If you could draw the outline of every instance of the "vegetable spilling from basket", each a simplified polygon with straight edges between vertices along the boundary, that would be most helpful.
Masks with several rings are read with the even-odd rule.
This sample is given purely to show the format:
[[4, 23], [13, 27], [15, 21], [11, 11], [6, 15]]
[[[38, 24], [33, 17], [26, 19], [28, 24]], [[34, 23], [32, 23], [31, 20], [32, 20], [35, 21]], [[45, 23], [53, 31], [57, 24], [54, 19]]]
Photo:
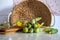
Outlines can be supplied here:
[[[33, 19], [29, 22], [26, 21], [24, 22], [17, 21], [16, 24], [17, 27], [22, 28], [22, 32], [25, 33], [36, 33], [40, 32], [42, 26], [43, 27], [44, 26], [44, 22], [40, 23], [37, 21], [39, 21], [43, 18], [39, 17], [34, 19]], [[43, 28], [42, 32], [44, 32], [50, 34], [54, 34], [58, 32], [58, 30], [50, 27], [46, 27], [44, 28]], [[9, 28], [10, 28], [10, 26], [9, 22], [5, 22], [1, 24], [0, 25], [1, 26], [5, 26]]]
[[37, 22], [43, 18], [38, 17], [38, 18], [33, 19], [29, 22], [25, 22], [27, 21], [23, 22], [17, 21], [16, 24], [18, 27], [24, 27], [22, 29], [24, 30], [21, 30], [25, 33], [32, 33], [36, 32], [34, 33], [40, 32], [40, 27], [42, 27], [44, 23], [39, 24], [41, 23], [39, 23]]
[[54, 34], [58, 32], [58, 30], [53, 28], [47, 27], [43, 29], [43, 31], [49, 34]]

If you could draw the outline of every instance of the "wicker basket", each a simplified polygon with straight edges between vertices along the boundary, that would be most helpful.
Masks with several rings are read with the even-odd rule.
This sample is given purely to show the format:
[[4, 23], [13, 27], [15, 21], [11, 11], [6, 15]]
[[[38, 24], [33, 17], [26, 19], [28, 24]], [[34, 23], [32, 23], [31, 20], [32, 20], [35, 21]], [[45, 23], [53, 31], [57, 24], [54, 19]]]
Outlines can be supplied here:
[[24, 21], [29, 21], [34, 18], [38, 17], [42, 17], [42, 20], [38, 22], [40, 23], [44, 22], [45, 23], [44, 26], [49, 26], [51, 23], [51, 13], [47, 6], [43, 3], [39, 1], [35, 0], [32, 1], [32, 0], [29, 1], [24, 1], [20, 3], [14, 7], [11, 15], [9, 21], [11, 24], [11, 25], [15, 25], [13, 24], [17, 21], [15, 20]]

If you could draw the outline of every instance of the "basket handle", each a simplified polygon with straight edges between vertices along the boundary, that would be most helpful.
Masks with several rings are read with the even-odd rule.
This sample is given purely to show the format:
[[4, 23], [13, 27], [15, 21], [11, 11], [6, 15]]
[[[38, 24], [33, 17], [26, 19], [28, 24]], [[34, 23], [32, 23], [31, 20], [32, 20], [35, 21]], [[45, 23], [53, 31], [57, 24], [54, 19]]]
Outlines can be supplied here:
[[55, 16], [52, 12], [51, 15], [53, 15], [54, 19], [53, 24], [50, 24], [50, 27], [53, 27], [55, 24]]

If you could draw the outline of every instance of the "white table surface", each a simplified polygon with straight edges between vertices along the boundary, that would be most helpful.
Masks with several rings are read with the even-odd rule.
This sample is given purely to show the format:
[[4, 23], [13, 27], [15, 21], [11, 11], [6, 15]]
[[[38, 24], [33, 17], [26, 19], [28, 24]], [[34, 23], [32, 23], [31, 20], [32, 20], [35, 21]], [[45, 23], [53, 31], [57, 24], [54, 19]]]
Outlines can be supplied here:
[[[59, 32], [57, 34], [54, 34], [54, 35], [49, 35], [49, 34], [46, 34], [41, 32], [40, 33], [32, 33], [32, 34], [30, 34], [28, 33], [28, 34], [24, 34], [24, 33], [15, 33], [15, 34], [11, 34], [11, 35], [2, 35], [0, 34], [0, 40], [60, 40], [60, 16], [57, 16], [55, 15], [55, 25], [54, 25], [54, 28], [57, 28]], [[13, 0], [0, 0], [0, 23], [3, 22], [3, 20], [7, 20], [9, 12], [12, 10], [12, 6], [13, 6]], [[48, 5], [52, 8], [53, 8], [52, 10], [53, 10], [53, 13], [58, 13], [59, 14], [60, 11], [60, 6], [56, 6], [55, 3], [53, 2], [57, 0], [52, 1], [52, 4], [54, 5], [54, 7], [51, 6], [51, 4], [50, 4], [50, 0], [49, 1], [47, 0]], [[40, 0], [46, 4], [46, 1], [45, 0]], [[60, 0], [58, 0], [58, 4]], [[56, 7], [54, 8], [54, 7]], [[57, 8], [55, 9], [55, 8]], [[58, 9], [56, 10], [56, 9]], [[58, 11], [59, 11], [59, 12]]]
[[0, 40], [60, 40], [60, 35], [58, 33], [53, 35], [43, 33], [39, 32], [41, 33], [29, 33], [31, 34], [27, 33], [17, 33], [9, 35], [0, 35]]

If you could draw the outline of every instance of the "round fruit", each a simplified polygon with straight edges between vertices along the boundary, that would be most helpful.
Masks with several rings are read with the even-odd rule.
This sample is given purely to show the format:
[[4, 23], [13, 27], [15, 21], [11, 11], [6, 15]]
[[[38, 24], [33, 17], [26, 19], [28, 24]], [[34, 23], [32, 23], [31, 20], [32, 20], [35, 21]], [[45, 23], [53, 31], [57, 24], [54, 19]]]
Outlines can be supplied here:
[[28, 32], [28, 28], [26, 27], [24, 27], [23, 30], [24, 33], [27, 33]]
[[34, 31], [33, 27], [32, 29], [31, 27], [29, 30], [29, 33], [33, 33]]
[[40, 32], [40, 28], [35, 28], [35, 30], [33, 30], [37, 33]]

